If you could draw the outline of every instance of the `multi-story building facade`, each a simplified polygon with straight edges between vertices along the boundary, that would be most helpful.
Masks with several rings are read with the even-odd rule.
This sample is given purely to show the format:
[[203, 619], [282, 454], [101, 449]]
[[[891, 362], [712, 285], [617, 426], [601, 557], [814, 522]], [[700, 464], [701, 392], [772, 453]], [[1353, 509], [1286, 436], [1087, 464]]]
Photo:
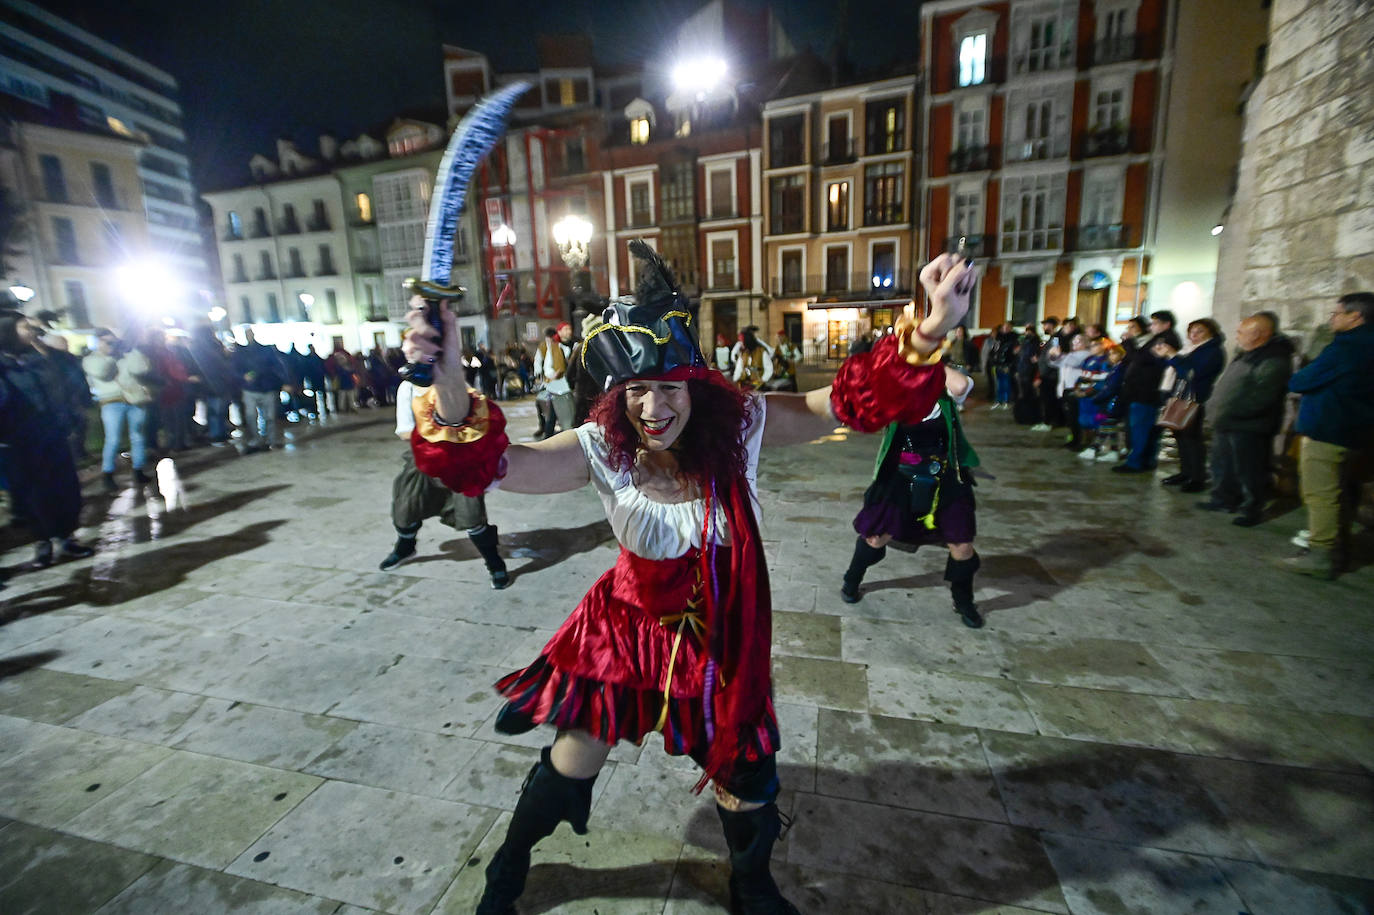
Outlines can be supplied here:
[[[637, 97], [611, 120], [602, 159], [606, 224], [611, 241], [608, 258], [612, 295], [634, 292], [638, 262], [628, 251], [629, 241], [641, 237], [665, 258], [688, 296], [699, 301], [699, 332], [704, 342], [721, 333], [733, 342], [738, 329], [760, 321], [764, 299], [761, 259], [760, 158], [757, 112], [752, 108], [674, 113]], [[684, 118], [692, 127], [683, 131]]]
[[178, 274], [185, 289], [198, 291], [209, 279], [195, 205], [196, 193], [192, 183], [176, 79], [165, 72], [25, 0], [0, 0], [0, 93], [52, 111], [62, 121], [74, 120], [89, 129], [139, 134], [148, 139], [137, 155], [138, 190], [137, 201], [144, 213], [150, 243], [169, 271]]
[[149, 253], [149, 234], [141, 193], [137, 162], [144, 141], [107, 130], [66, 128], [13, 120], [5, 125], [0, 148], [0, 179], [19, 230], [6, 239], [7, 283], [27, 283], [37, 294], [29, 310], [55, 312], [65, 330], [86, 331], [96, 326], [126, 327], [161, 318], [167, 289], [129, 289], [120, 268], [143, 262]]
[[1165, 0], [1015, 0], [985, 4], [969, 0], [932, 0], [921, 7], [926, 159], [921, 191], [926, 211], [922, 256], [927, 259], [961, 243], [987, 266], [968, 320], [973, 327], [991, 327], [1005, 320], [1021, 326], [1047, 315], [1075, 315], [1083, 322], [1114, 326], [1147, 307], [1152, 234], [1156, 218], [1162, 125], [1160, 106]]
[[[353, 350], [399, 345], [407, 305], [404, 278], [421, 275], [429, 205], [446, 134], [439, 125], [412, 119], [396, 119], [378, 142], [366, 134], [339, 147], [330, 137], [322, 138], [320, 158], [306, 157], [288, 143], [280, 143], [276, 162], [259, 155], [250, 163], [257, 185], [204, 194], [214, 214], [229, 324], [253, 326], [257, 337], [283, 345], [314, 345], [326, 351], [341, 346]], [[456, 238], [452, 280], [469, 291], [461, 308], [465, 339], [478, 340], [471, 316], [485, 313], [481, 276], [469, 245], [475, 226], [470, 206]]]
[[765, 332], [781, 329], [792, 339], [803, 343], [807, 358], [842, 358], [858, 335], [887, 327], [912, 294], [916, 244], [916, 143], [919, 133], [916, 118], [916, 76], [902, 75], [770, 100], [763, 108], [763, 253], [770, 297]]

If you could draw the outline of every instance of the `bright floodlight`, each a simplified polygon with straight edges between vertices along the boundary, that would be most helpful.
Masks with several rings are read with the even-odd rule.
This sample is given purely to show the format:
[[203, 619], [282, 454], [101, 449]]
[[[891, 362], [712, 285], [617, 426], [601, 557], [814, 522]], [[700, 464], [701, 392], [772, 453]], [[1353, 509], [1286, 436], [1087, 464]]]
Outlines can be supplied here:
[[503, 247], [513, 247], [516, 243], [516, 236], [514, 230], [508, 225], [502, 222], [491, 234], [491, 241], [494, 246]]
[[299, 299], [304, 306], [308, 308], [314, 305], [315, 298], [312, 294], [306, 293], [299, 294]]
[[208, 311], [208, 316], [211, 321], [216, 323], [223, 320], [227, 316], [227, 312], [222, 306], [215, 306]]
[[20, 304], [29, 302], [35, 296], [35, 291], [29, 286], [22, 284], [16, 284], [10, 286], [8, 291]]
[[1221, 224], [1216, 224], [1211, 230], [1211, 235], [1216, 236], [1221, 235], [1225, 227]]
[[723, 59], [711, 57], [703, 57], [679, 63], [673, 70], [673, 82], [679, 90], [701, 94], [705, 94], [714, 90], [724, 79], [728, 71], [728, 66]]
[[148, 312], [163, 313], [173, 308], [179, 303], [181, 291], [181, 281], [162, 263], [154, 260], [129, 262], [116, 270], [116, 281], [123, 298]]

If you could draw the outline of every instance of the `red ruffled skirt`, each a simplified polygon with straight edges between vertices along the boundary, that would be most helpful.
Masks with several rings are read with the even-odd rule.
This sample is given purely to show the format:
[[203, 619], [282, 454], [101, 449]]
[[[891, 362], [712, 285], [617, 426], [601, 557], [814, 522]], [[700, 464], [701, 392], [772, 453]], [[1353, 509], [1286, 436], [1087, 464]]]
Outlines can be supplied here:
[[[503, 714], [564, 729], [584, 730], [608, 745], [623, 739], [640, 743], [648, 733], [661, 729], [668, 754], [704, 756], [707, 746], [703, 697], [707, 654], [705, 647], [706, 604], [700, 552], [693, 550], [673, 560], [648, 560], [622, 549], [615, 566], [600, 577], [531, 666], [498, 680], [496, 690], [509, 700]], [[774, 752], [780, 741], [771, 695], [760, 720], [750, 727], [751, 745], [741, 748], [747, 758], [760, 758]], [[728, 551], [721, 550], [717, 559], [717, 576], [728, 574]]]

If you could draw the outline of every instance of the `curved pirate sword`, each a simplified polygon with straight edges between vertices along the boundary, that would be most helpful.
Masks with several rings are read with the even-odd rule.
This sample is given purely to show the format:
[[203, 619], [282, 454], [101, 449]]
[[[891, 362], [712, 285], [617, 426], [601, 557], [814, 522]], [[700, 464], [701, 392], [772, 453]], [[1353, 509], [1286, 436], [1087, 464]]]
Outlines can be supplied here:
[[[480, 160], [489, 152], [504, 133], [506, 119], [516, 100], [533, 86], [529, 81], [517, 81], [484, 98], [464, 116], [454, 131], [438, 167], [435, 186], [430, 206], [422, 265], [422, 277], [407, 278], [403, 285], [410, 292], [426, 299], [426, 320], [442, 334], [438, 303], [440, 299], [459, 300], [466, 290], [451, 283], [454, 236], [471, 176]], [[432, 365], [422, 363], [411, 363], [400, 370], [400, 374], [414, 385], [424, 388], [432, 383]]]

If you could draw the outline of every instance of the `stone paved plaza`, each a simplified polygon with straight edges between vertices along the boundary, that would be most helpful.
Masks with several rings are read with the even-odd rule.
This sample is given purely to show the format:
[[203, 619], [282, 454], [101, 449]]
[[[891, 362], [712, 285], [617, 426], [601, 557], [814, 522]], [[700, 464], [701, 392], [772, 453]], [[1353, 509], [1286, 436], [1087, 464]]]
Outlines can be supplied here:
[[[1374, 901], [1374, 626], [1374, 543], [1362, 533], [1362, 567], [1332, 583], [1301, 580], [1271, 567], [1303, 520], [1298, 510], [1246, 531], [1147, 478], [1117, 476], [978, 406], [967, 422], [982, 457], [979, 597], [989, 625], [969, 631], [950, 610], [941, 552], [896, 553], [870, 571], [861, 603], [844, 605], [837, 592], [854, 540], [849, 524], [871, 469], [878, 440], [855, 435], [766, 453], [759, 476], [774, 594], [775, 693], [784, 732], [782, 805], [795, 824], [775, 853], [775, 874], [803, 913], [1196, 913], [1282, 915], [1367, 912]], [[392, 543], [388, 493], [402, 451], [385, 414], [370, 412], [300, 433], [287, 450], [240, 458], [225, 450], [195, 452], [181, 467], [188, 505], [177, 509], [129, 492], [90, 499], [87, 534], [100, 540], [96, 558], [14, 576], [0, 598], [0, 913], [469, 913], [544, 732], [513, 739], [494, 732], [494, 679], [530, 660], [595, 577], [612, 563], [616, 549], [594, 493], [488, 498], [515, 581], [496, 593], [467, 539], [430, 521], [421, 532], [421, 556], [389, 574], [375, 570]], [[710, 798], [690, 794], [696, 775], [653, 741], [617, 747], [598, 782], [589, 836], [562, 828], [539, 847], [521, 913], [705, 913], [726, 911], [724, 848]], [[514, 438], [533, 430], [531, 403], [509, 407]], [[15, 547], [0, 562], [13, 569], [30, 554]]]

